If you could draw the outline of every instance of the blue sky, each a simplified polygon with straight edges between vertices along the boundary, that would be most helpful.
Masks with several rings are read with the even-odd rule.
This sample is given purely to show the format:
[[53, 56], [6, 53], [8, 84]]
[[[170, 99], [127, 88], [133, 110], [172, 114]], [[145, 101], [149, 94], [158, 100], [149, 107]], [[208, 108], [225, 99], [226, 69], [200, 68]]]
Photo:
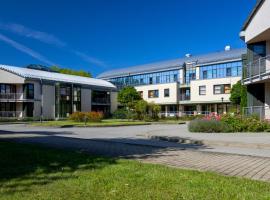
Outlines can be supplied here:
[[244, 43], [238, 37], [241, 27], [257, 0], [125, 0], [58, 0], [1, 0], [0, 5], [0, 63], [18, 66], [24, 66], [31, 63], [41, 64], [49, 66], [54, 65], [76, 69], [84, 69], [95, 75], [107, 70], [157, 61], [182, 57], [187, 53], [198, 54], [223, 50], [225, 45], [229, 45], [233, 48], [244, 47]]

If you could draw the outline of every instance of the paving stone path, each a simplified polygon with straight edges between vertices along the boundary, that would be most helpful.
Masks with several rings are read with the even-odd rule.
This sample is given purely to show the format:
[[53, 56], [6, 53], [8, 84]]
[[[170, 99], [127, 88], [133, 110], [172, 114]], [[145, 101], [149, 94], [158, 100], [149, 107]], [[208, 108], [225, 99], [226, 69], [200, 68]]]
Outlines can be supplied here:
[[248, 156], [242, 155], [207, 152], [202, 152], [194, 150], [179, 148], [169, 148], [141, 145], [121, 143], [121, 142], [98, 140], [72, 138], [53, 136], [37, 137], [33, 136], [14, 138], [2, 138], [2, 140], [13, 140], [17, 142], [30, 143], [37, 143], [52, 147], [74, 149], [86, 152], [92, 154], [109, 156], [114, 157], [121, 157], [133, 159], [136, 159], [142, 162], [162, 164], [179, 168], [191, 169], [216, 172], [223, 175], [244, 177], [264, 181], [270, 181], [270, 158]]

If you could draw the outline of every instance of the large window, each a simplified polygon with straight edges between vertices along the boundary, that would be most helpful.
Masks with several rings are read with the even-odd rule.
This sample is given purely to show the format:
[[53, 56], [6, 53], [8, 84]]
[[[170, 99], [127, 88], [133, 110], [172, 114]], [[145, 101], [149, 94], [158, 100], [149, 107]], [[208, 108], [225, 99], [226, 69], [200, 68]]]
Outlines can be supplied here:
[[231, 90], [231, 85], [229, 84], [225, 84], [223, 85], [214, 85], [214, 94], [230, 94]]
[[241, 76], [242, 74], [242, 62], [240, 61], [236, 61], [238, 62], [232, 62], [220, 64], [204, 66], [200, 67], [200, 79], [208, 79], [217, 78], [232, 77]]
[[158, 98], [159, 96], [159, 90], [149, 90], [148, 93], [148, 98]]
[[199, 86], [199, 95], [206, 95], [206, 87], [204, 84], [203, 86]]
[[126, 86], [148, 85], [151, 84], [170, 83], [177, 82], [178, 80], [179, 74], [179, 70], [170, 70], [172, 71], [167, 71], [152, 73], [142, 74], [138, 75], [134, 75], [123, 77], [113, 78], [109, 80], [111, 82], [119, 88], [122, 88]]
[[196, 68], [194, 67], [190, 68], [188, 68], [186, 69], [185, 78], [185, 83], [188, 84], [189, 84], [191, 80], [195, 80], [196, 78]]
[[170, 90], [168, 89], [164, 89], [164, 97], [169, 97], [170, 95]]
[[34, 84], [28, 83], [26, 84], [24, 84], [24, 97], [27, 99], [34, 99]]
[[0, 84], [0, 92], [1, 94], [5, 94], [16, 93], [16, 86], [15, 85], [7, 84]]

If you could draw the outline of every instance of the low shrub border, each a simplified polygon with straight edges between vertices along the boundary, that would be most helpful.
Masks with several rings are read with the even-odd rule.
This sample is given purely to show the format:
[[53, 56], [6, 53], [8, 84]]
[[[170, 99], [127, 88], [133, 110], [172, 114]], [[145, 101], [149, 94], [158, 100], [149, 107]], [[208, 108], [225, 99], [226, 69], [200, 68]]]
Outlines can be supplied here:
[[239, 115], [226, 114], [224, 115], [217, 115], [213, 114], [205, 117], [202, 119], [197, 119], [190, 122], [188, 127], [190, 132], [203, 132], [207, 133], [236, 132], [263, 132], [267, 130], [269, 130], [270, 126], [269, 122], [265, 121], [261, 121], [255, 116], [246, 117]]

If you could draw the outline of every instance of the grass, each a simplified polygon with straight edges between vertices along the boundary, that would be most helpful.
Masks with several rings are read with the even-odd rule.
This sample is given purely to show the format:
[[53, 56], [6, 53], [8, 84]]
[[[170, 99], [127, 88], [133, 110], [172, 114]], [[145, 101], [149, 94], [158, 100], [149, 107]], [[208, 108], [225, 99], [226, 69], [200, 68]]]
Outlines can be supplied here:
[[221, 176], [213, 173], [207, 173], [171, 168], [159, 165], [143, 164], [136, 161], [123, 160], [98, 157], [94, 157], [78, 152], [51, 149], [30, 145], [5, 142], [0, 142], [0, 199], [8, 200], [65, 199], [71, 199], [75, 200], [88, 199], [108, 199], [112, 200], [129, 199], [139, 200], [152, 199], [229, 199], [270, 199], [270, 184], [268, 183], [238, 178], [228, 177]]
[[71, 126], [82, 127], [105, 127], [118, 126], [122, 126], [141, 125], [146, 125], [150, 124], [149, 122], [139, 121], [133, 121], [121, 120], [110, 119], [106, 120], [102, 120], [101, 122], [87, 122], [86, 124], [83, 122], [77, 122], [68, 120], [58, 121], [45, 121], [41, 123], [39, 122], [34, 122], [30, 123], [30, 125], [35, 126], [39, 126], [54, 127], [52, 126], [59, 127]]

